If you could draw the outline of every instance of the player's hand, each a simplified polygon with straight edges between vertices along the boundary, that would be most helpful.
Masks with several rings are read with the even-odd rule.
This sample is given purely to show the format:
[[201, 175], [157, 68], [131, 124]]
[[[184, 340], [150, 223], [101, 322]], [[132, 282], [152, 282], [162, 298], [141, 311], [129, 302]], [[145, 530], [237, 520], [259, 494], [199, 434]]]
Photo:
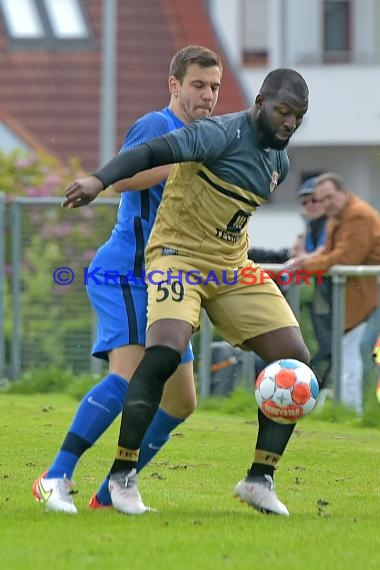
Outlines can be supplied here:
[[61, 205], [62, 207], [71, 208], [77, 208], [88, 204], [95, 199], [100, 192], [104, 189], [103, 184], [97, 177], [93, 176], [77, 179], [74, 183], [69, 186], [65, 192], [66, 198]]
[[304, 263], [306, 257], [305, 255], [301, 255], [301, 256], [291, 258], [284, 264], [283, 269], [292, 272], [303, 269]]

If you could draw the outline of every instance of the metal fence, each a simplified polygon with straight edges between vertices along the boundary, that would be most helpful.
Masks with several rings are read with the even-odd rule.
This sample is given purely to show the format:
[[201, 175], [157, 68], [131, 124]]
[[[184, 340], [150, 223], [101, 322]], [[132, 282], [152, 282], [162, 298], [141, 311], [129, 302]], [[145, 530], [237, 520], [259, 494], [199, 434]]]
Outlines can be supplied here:
[[[0, 377], [17, 378], [24, 372], [34, 367], [43, 368], [51, 367], [72, 369], [76, 373], [101, 371], [104, 367], [100, 361], [91, 357], [91, 350], [96, 330], [96, 321], [87, 297], [83, 280], [84, 268], [88, 266], [97, 248], [108, 238], [115, 222], [118, 199], [101, 198], [90, 206], [73, 211], [60, 208], [60, 198], [17, 198], [7, 203], [4, 196], [0, 195]], [[340, 397], [339, 381], [341, 368], [341, 343], [343, 332], [346, 276], [354, 275], [367, 276], [376, 275], [380, 283], [380, 266], [335, 266], [330, 270], [333, 286], [332, 352], [332, 377], [336, 383], [335, 390], [336, 398]], [[213, 330], [208, 318], [203, 315], [200, 339], [198, 376], [201, 396], [206, 398], [210, 393], [211, 345]], [[254, 375], [255, 359], [253, 353], [244, 353], [242, 375], [247, 386], [251, 386]], [[300, 309], [299, 287], [292, 282], [287, 294], [288, 301], [298, 317]], [[58, 284], [60, 267], [72, 271], [73, 281], [64, 285]], [[275, 272], [282, 270], [283, 265], [263, 265]], [[66, 272], [64, 279], [71, 276]]]
[[[60, 208], [60, 198], [17, 198], [6, 204], [3, 197], [0, 201], [0, 313], [1, 320], [0, 335], [0, 377], [17, 378], [25, 371], [35, 367], [42, 368], [50, 367], [71, 369], [77, 373], [99, 370], [103, 363], [90, 357], [96, 323], [84, 287], [84, 268], [88, 266], [96, 250], [109, 236], [115, 221], [118, 200], [102, 198], [91, 206], [73, 211]], [[66, 284], [58, 284], [66, 280]]]
[[[331, 377], [333, 382], [334, 398], [338, 403], [341, 399], [342, 344], [342, 340], [344, 332], [345, 308], [345, 290], [347, 277], [352, 276], [368, 277], [376, 275], [378, 286], [378, 307], [380, 307], [380, 266], [366, 266], [334, 265], [328, 273], [332, 281], [332, 324], [331, 347]], [[206, 313], [202, 312], [202, 330], [200, 346], [200, 364], [199, 371], [200, 393], [203, 398], [210, 396], [211, 380], [211, 353], [210, 348], [213, 332], [213, 327]], [[252, 385], [255, 374], [255, 355], [251, 352], [244, 352], [243, 357], [243, 365], [242, 380], [249, 389]], [[287, 299], [296, 316], [299, 317], [300, 309], [300, 303], [299, 286], [293, 280], [287, 294]], [[278, 264], [262, 264], [262, 268], [278, 273], [285, 266]], [[380, 334], [380, 313], [379, 315], [378, 329]]]
[[[336, 401], [341, 401], [341, 380], [342, 358], [342, 339], [344, 332], [345, 308], [345, 290], [347, 278], [351, 276], [364, 277], [376, 276], [377, 280], [377, 306], [380, 307], [380, 266], [364, 266], [334, 265], [329, 272], [331, 276], [333, 286], [332, 301], [332, 336], [331, 353], [332, 357], [331, 366], [331, 374], [334, 385], [334, 396]], [[380, 334], [380, 314], [378, 318], [377, 328]]]

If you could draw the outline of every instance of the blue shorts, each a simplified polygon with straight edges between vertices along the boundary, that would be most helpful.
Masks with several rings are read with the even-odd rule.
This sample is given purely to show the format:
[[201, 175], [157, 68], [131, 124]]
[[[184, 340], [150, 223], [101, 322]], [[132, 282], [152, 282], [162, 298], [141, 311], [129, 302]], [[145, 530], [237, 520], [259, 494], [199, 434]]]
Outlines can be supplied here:
[[[146, 338], [147, 314], [147, 290], [146, 285], [120, 280], [120, 283], [101, 275], [97, 274], [95, 279], [89, 279], [86, 286], [88, 296], [91, 304], [96, 313], [98, 321], [97, 330], [97, 337], [92, 350], [92, 356], [108, 361], [108, 352], [116, 348], [127, 345], [140, 345], [145, 346]], [[192, 347], [190, 341], [182, 356], [181, 363], [191, 362], [194, 358]]]

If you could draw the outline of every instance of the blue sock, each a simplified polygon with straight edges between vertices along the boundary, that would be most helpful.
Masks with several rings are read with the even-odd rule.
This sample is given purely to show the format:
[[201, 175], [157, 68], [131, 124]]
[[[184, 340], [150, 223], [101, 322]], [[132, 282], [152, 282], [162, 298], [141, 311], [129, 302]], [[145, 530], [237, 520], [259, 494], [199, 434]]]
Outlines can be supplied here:
[[112, 505], [111, 497], [110, 494], [108, 486], [109, 482], [109, 476], [107, 476], [103, 481], [96, 494], [96, 497], [99, 502], [104, 505]]
[[153, 458], [169, 439], [170, 433], [179, 425], [183, 423], [184, 419], [174, 418], [159, 407], [142, 441], [137, 466], [137, 471], [141, 471]]
[[[154, 417], [143, 439], [140, 450], [139, 458], [137, 466], [137, 470], [140, 471], [148, 464], [169, 439], [170, 432], [184, 421], [184, 419], [179, 419], [167, 414], [163, 409], [159, 408]], [[96, 495], [99, 502], [105, 505], [111, 504], [111, 499], [108, 487], [109, 479], [108, 476], [102, 483]]]
[[115, 374], [109, 374], [86, 394], [82, 400], [60, 450], [48, 472], [45, 478], [60, 478], [64, 476], [70, 479], [78, 461], [82, 454], [97, 441], [120, 413], [123, 405], [128, 384], [124, 379]]

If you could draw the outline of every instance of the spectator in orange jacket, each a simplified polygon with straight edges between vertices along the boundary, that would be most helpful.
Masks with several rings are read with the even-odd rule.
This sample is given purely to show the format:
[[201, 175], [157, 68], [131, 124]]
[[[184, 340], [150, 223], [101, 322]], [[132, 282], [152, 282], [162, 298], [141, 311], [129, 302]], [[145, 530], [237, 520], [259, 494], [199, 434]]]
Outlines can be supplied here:
[[[315, 195], [325, 207], [328, 218], [326, 245], [320, 252], [308, 256], [302, 255], [289, 261], [287, 269], [327, 270], [335, 264], [358, 265], [367, 265], [380, 264], [380, 217], [378, 212], [362, 199], [349, 192], [340, 176], [334, 173], [325, 173], [316, 178]], [[363, 365], [360, 349], [360, 344], [367, 321], [376, 312], [377, 302], [377, 293], [376, 278], [368, 277], [348, 277], [346, 286], [345, 331], [343, 339], [343, 366], [341, 381], [342, 402], [354, 408], [358, 413], [362, 413], [362, 387]], [[372, 352], [373, 344], [368, 349], [368, 354]]]

